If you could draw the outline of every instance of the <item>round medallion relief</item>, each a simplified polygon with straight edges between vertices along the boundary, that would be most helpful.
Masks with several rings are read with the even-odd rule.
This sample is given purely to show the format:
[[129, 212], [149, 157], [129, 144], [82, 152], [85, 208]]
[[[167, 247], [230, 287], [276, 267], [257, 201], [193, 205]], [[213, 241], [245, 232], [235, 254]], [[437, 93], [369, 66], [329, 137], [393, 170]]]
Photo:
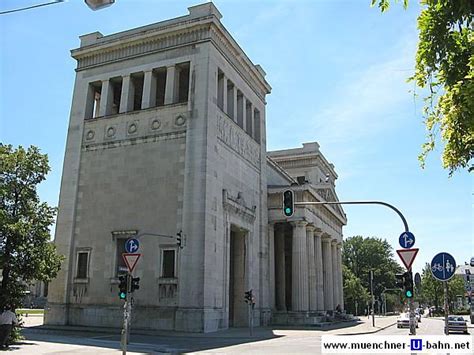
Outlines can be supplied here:
[[181, 126], [185, 124], [186, 120], [185, 117], [184, 117], [180, 115], [181, 116], [176, 117], [175, 122], [175, 123], [177, 126]]
[[116, 131], [114, 127], [109, 127], [106, 132], [107, 137], [113, 137], [115, 135]]
[[154, 119], [151, 123], [151, 129], [154, 130], [158, 130], [161, 126], [161, 121], [158, 119]]
[[93, 130], [89, 130], [86, 134], [86, 139], [88, 140], [92, 140], [95, 136], [95, 132]]
[[136, 133], [137, 131], [137, 124], [135, 123], [131, 123], [128, 128], [128, 133], [131, 134]]

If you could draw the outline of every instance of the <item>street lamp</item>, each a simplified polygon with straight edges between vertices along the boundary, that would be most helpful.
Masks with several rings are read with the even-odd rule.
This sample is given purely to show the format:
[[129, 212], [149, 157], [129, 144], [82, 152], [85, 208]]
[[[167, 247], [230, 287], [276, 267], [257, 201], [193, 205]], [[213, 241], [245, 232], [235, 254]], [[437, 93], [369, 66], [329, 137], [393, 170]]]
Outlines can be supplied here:
[[111, 5], [116, 1], [114, 0], [84, 0], [87, 6], [93, 10], [95, 11], [98, 10], [102, 9]]

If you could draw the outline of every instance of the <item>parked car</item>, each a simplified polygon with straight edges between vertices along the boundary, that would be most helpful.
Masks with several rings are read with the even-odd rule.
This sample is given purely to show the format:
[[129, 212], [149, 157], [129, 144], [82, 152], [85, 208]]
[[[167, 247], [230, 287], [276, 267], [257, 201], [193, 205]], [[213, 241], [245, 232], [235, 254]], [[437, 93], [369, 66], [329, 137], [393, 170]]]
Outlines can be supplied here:
[[456, 316], [450, 315], [452, 316], [448, 316], [448, 332], [446, 333], [455, 332], [462, 332], [466, 334], [468, 334], [466, 320], [461, 316]]
[[[410, 327], [410, 324], [409, 313], [402, 313], [397, 319], [397, 328]], [[418, 328], [418, 321], [416, 315], [414, 320], [415, 322], [415, 327]]]

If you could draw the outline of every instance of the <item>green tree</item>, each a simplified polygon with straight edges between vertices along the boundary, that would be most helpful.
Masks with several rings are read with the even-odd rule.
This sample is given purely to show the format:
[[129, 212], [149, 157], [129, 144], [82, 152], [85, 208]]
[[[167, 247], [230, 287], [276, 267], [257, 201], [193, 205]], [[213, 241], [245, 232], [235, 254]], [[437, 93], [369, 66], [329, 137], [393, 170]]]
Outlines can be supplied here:
[[45, 203], [40, 202], [37, 192], [37, 185], [42, 182], [49, 171], [48, 157], [40, 153], [38, 148], [32, 146], [26, 150], [21, 147], [13, 149], [11, 145], [0, 144], [0, 267], [2, 274], [2, 278], [0, 286], [0, 307], [7, 302], [17, 306], [22, 298], [26, 284], [32, 280], [48, 281], [56, 276], [63, 258], [56, 254], [55, 246], [50, 241], [50, 227], [54, 220], [56, 209], [49, 206]]
[[[449, 170], [451, 176], [455, 170], [466, 168], [470, 171], [474, 170], [472, 163], [474, 155], [474, 0], [420, 0], [422, 10], [418, 18], [419, 39], [416, 57], [415, 73], [409, 80], [414, 81], [418, 87], [429, 93], [425, 98], [424, 114], [425, 122], [428, 133], [427, 142], [422, 145], [422, 151], [419, 158], [423, 168], [427, 154], [432, 151], [438, 138], [442, 140], [444, 147], [442, 158], [443, 167]], [[389, 8], [390, 0], [371, 0], [372, 7], [377, 4], [383, 13]], [[408, 0], [404, 0], [403, 4], [406, 9]]]
[[363, 286], [359, 278], [357, 278], [347, 266], [343, 265], [343, 282], [344, 298], [345, 308], [348, 312], [356, 315], [361, 314], [365, 307], [366, 303], [369, 299], [369, 295], [367, 290]]
[[[421, 291], [422, 299], [429, 304], [433, 305], [437, 308], [443, 308], [444, 304], [444, 282], [436, 280], [432, 275], [431, 271], [431, 267], [429, 263], [426, 263], [422, 273]], [[462, 278], [457, 276], [455, 276], [447, 282], [448, 286], [448, 304], [456, 304], [458, 294], [459, 295], [464, 295], [464, 282]]]
[[374, 276], [373, 284], [374, 286], [374, 294], [376, 299], [380, 299], [381, 293], [387, 288], [393, 288], [395, 284], [395, 274], [401, 272], [403, 268], [394, 260], [392, 248], [388, 242], [379, 238], [371, 237], [364, 238], [361, 236], [354, 236], [346, 240], [343, 245], [342, 257], [343, 263], [360, 281], [364, 289], [370, 292], [370, 285], [369, 274], [372, 269]]

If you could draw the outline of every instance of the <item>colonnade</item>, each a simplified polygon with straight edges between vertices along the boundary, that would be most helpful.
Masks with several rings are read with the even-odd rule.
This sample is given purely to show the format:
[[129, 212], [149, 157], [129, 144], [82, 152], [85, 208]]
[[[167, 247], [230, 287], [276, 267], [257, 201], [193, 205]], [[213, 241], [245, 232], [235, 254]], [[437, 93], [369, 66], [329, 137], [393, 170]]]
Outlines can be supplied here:
[[[274, 278], [271, 282], [274, 293], [272, 293], [272, 305], [274, 309], [281, 311], [321, 311], [334, 310], [339, 305], [343, 309], [342, 258], [342, 243], [314, 226], [305, 221], [290, 222], [292, 228], [291, 247], [291, 255], [290, 257], [288, 244], [285, 256], [285, 233], [284, 228], [275, 227], [275, 223], [269, 224], [269, 237], [275, 240], [269, 244], [275, 248], [269, 251], [275, 255], [272, 259], [275, 264], [269, 266], [275, 270]], [[285, 263], [291, 259], [291, 295], [288, 295], [288, 271]], [[291, 309], [287, 309], [287, 295], [291, 298]]]

